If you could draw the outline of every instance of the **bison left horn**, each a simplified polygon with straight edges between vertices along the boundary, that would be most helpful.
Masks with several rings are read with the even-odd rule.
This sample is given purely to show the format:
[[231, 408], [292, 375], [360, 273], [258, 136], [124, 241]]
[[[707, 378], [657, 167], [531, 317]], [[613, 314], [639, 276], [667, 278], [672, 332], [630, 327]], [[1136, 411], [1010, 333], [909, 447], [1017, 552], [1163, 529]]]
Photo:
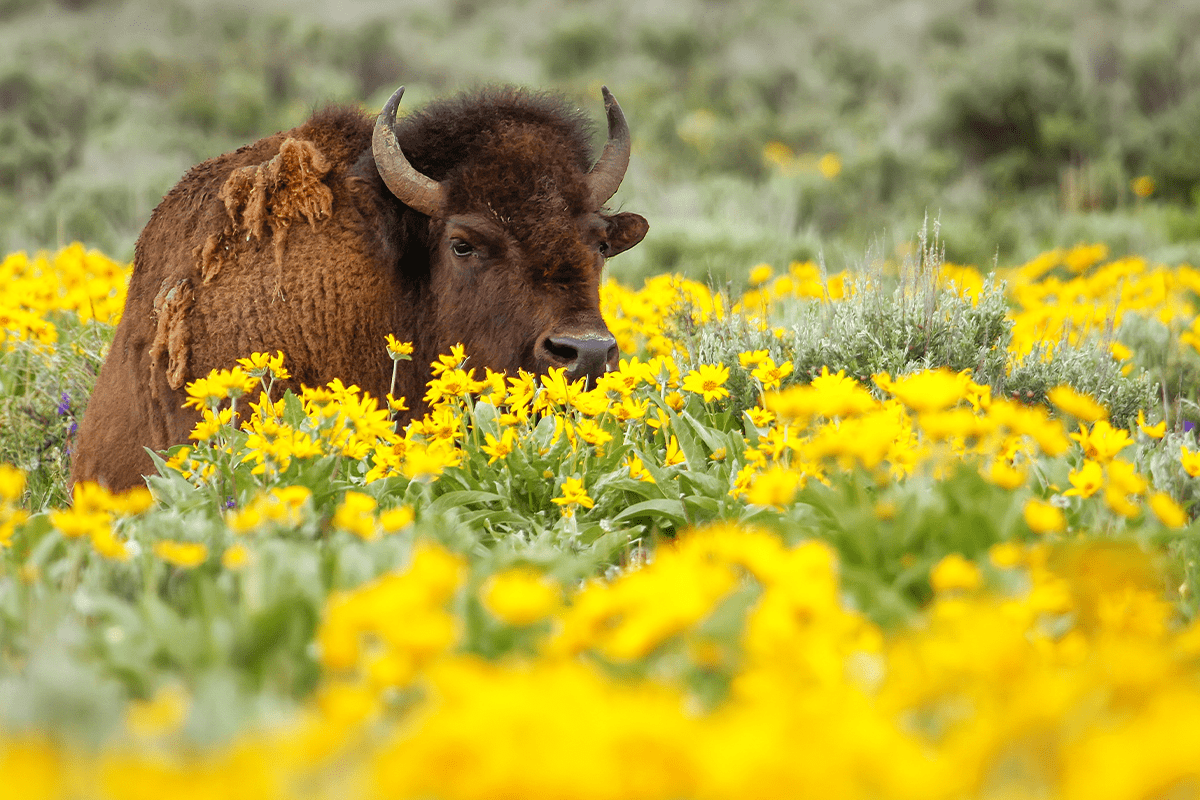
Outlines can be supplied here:
[[445, 189], [437, 182], [422, 174], [413, 167], [403, 153], [395, 133], [396, 113], [404, 92], [403, 85], [391, 96], [378, 117], [373, 133], [372, 150], [379, 173], [389, 190], [406, 205], [421, 213], [431, 217], [441, 216], [445, 205]]
[[608, 139], [600, 157], [589, 173], [588, 180], [593, 204], [598, 207], [607, 202], [615, 193], [620, 186], [629, 164], [631, 148], [630, 132], [621, 108], [606, 86], [602, 90], [608, 125]]

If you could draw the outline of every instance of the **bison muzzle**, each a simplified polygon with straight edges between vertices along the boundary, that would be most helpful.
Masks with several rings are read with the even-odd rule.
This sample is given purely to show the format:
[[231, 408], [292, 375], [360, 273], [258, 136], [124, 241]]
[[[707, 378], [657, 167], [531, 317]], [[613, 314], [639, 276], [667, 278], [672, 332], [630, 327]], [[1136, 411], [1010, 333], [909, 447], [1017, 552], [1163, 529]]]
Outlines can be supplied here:
[[413, 361], [399, 378], [396, 391], [409, 399], [413, 415], [420, 415], [429, 362], [460, 342], [475, 366], [512, 373], [563, 367], [569, 377], [594, 379], [616, 366], [619, 350], [599, 311], [599, 284], [605, 260], [641, 242], [649, 227], [644, 217], [605, 210], [629, 164], [630, 134], [621, 109], [606, 87], [603, 91], [609, 138], [594, 166], [587, 116], [558, 97], [503, 86], [439, 101], [396, 121], [403, 88], [395, 93], [375, 120], [349, 108], [326, 108], [301, 125], [197, 165], [164, 197], [138, 240], [125, 310], [81, 424], [71, 480], [96, 480], [115, 490], [137, 485], [154, 468], [146, 449], [160, 450], [187, 441], [199, 413], [183, 407], [185, 384], [253, 352], [285, 352], [293, 385], [320, 385], [338, 377], [381, 399], [389, 390], [392, 366], [383, 345], [388, 334], [414, 344]]

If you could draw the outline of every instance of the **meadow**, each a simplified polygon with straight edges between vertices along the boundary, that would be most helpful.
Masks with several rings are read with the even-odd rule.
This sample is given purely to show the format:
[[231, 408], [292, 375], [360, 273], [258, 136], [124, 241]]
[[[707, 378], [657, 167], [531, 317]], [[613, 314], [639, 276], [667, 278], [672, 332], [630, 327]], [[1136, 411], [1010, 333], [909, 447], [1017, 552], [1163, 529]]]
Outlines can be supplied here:
[[[1188, 797], [1200, 794], [1200, 538], [1199, 285], [1193, 94], [1200, 53], [1182, 37], [1189, 5], [1153, 14], [1135, 1], [1075, 2], [1032, 33], [1016, 0], [820, 7], [781, 3], [576, 4], [358, 3], [337, 18], [320, 4], [259, 2], [249, 9], [170, 3], [0, 1], [9, 62], [0, 78], [0, 691], [0, 798], [256, 797], [584, 798], [867, 797]], [[651, 236], [613, 261], [600, 298], [622, 365], [592, 389], [555, 375], [494, 375], [457, 348], [435, 361], [426, 417], [396, 426], [405, 398], [369, 396], [341, 382], [284, 392], [288, 353], [256, 353], [187, 384], [188, 402], [205, 413], [188, 444], [160, 453], [146, 487], [120, 495], [66, 482], [74, 433], [122, 310], [134, 238], [157, 199], [191, 163], [302, 120], [315, 98], [378, 105], [402, 79], [414, 101], [492, 78], [556, 87], [599, 115], [598, 83], [616, 91], [635, 129], [635, 162], [615, 201], [650, 218]], [[406, 342], [387, 339], [376, 357], [413, 369]]]
[[[1108, 257], [1104, 245], [1053, 251], [994, 275], [940, 261], [934, 241], [908, 259], [867, 274], [823, 275], [814, 262], [755, 266], [751, 289], [735, 299], [676, 274], [603, 287], [604, 313], [626, 357], [594, 390], [556, 374], [505, 376], [472, 367], [469, 352], [444, 353], [427, 388], [432, 412], [397, 431], [398, 397], [371, 398], [338, 381], [292, 394], [272, 385], [288, 375], [285, 353], [257, 353], [188, 385], [188, 402], [206, 411], [190, 442], [162, 454], [147, 487], [118, 496], [82, 483], [65, 505], [63, 465], [73, 430], [75, 376], [91, 375], [110, 336], [130, 268], [79, 245], [40, 255], [10, 254], [0, 268], [10, 288], [0, 369], [8, 420], [35, 394], [61, 397], [54, 421], [21, 446], [4, 430], [16, 464], [0, 466], [0, 727], [0, 768], [14, 797], [119, 797], [182, 795], [457, 797], [771, 797], [805, 788], [849, 797], [1189, 795], [1200, 780], [1189, 710], [1200, 703], [1195, 504], [1200, 461], [1189, 397], [1159, 390], [1197, 366], [1199, 270]], [[398, 370], [411, 367], [405, 342], [379, 342]]]

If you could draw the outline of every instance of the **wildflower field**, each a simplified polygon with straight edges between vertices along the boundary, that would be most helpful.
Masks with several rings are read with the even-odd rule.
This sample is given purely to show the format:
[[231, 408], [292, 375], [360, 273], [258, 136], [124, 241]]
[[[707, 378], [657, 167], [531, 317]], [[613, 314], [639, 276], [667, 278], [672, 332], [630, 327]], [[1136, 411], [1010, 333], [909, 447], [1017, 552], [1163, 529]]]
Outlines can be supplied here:
[[[189, 443], [162, 454], [148, 488], [115, 496], [92, 484], [64, 488], [73, 430], [118, 317], [129, 267], [80, 246], [0, 261], [0, 794], [3, 798], [256, 797], [591, 798], [848, 797], [1190, 797], [1200, 793], [1200, 622], [1196, 621], [1199, 450], [1195, 434], [1200, 271], [1079, 246], [985, 273], [941, 260], [936, 244], [921, 240], [906, 259], [830, 276], [813, 262], [755, 266], [737, 298], [676, 275], [602, 287], [605, 316], [622, 349], [621, 367], [591, 391], [560, 376], [494, 375], [457, 348], [434, 364], [429, 414], [398, 430], [393, 420], [408, 398], [373, 398], [339, 382], [286, 393], [287, 353], [254, 353], [188, 385], [189, 401], [206, 414]], [[413, 369], [404, 341], [380, 341], [378, 358]]]

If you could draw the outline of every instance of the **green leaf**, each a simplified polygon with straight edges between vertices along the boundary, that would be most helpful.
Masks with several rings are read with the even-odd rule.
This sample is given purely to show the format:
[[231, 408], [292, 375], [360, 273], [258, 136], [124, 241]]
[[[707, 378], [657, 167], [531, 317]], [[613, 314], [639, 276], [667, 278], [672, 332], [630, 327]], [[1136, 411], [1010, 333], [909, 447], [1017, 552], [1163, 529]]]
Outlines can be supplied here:
[[434, 514], [440, 514], [453, 509], [457, 509], [476, 504], [501, 503], [506, 499], [502, 496], [491, 492], [475, 490], [460, 490], [447, 493], [440, 496], [430, 504], [428, 511]]
[[612, 518], [615, 523], [640, 518], [665, 518], [677, 527], [687, 524], [687, 518], [683, 502], [677, 500], [659, 499], [644, 501], [628, 507]]

